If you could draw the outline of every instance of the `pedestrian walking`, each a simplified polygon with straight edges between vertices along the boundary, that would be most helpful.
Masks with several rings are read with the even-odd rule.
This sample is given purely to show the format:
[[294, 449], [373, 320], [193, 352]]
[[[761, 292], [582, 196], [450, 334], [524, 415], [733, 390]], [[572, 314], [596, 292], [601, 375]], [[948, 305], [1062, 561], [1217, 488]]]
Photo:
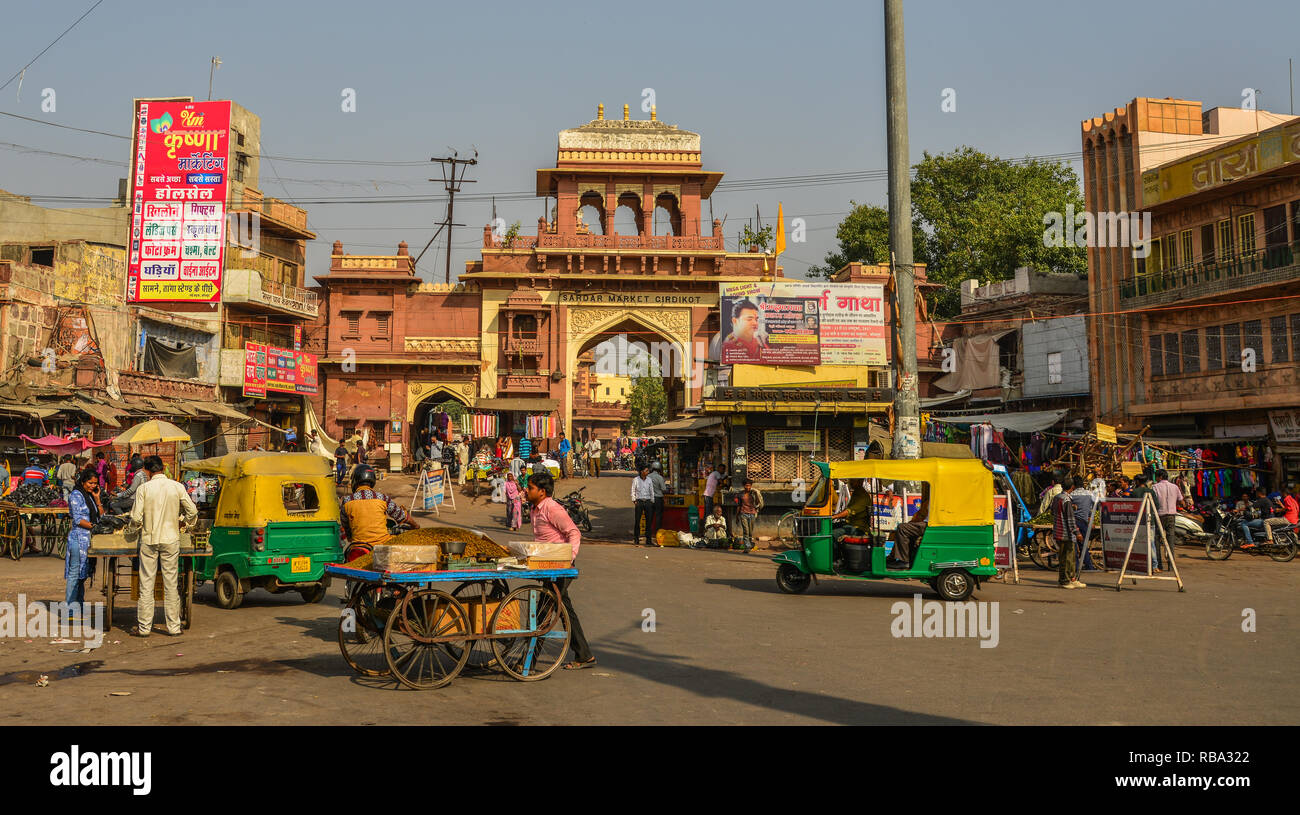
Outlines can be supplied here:
[[1053, 529], [1058, 551], [1058, 585], [1062, 588], [1073, 589], [1086, 586], [1076, 578], [1076, 553], [1075, 546], [1082, 542], [1082, 533], [1078, 530], [1074, 503], [1069, 499], [1075, 485], [1073, 476], [1066, 475], [1061, 478], [1059, 484], [1061, 490], [1054, 500], [1052, 506], [1054, 523]]
[[522, 527], [522, 503], [523, 495], [515, 473], [507, 473], [505, 480], [505, 493], [507, 509], [507, 526], [510, 531], [514, 531]]
[[561, 477], [567, 478], [569, 473], [569, 458], [572, 447], [564, 432], [560, 432], [559, 437], [560, 441], [557, 450], [557, 457], [560, 465]]
[[1087, 489], [1083, 488], [1081, 482], [1071, 494], [1070, 499], [1074, 507], [1076, 527], [1083, 537], [1085, 543], [1082, 549], [1082, 569], [1086, 571], [1093, 571], [1098, 569], [1092, 561], [1088, 547], [1086, 542], [1090, 534], [1090, 526], [1094, 516], [1094, 511], [1096, 504], [1095, 482], [1090, 482]]
[[650, 470], [648, 466], [643, 466], [640, 470], [638, 476], [632, 479], [631, 492], [631, 497], [634, 507], [634, 516], [633, 537], [635, 547], [640, 545], [640, 531], [643, 520], [645, 525], [646, 546], [651, 545], [654, 533], [653, 524], [653, 516], [654, 494], [653, 483], [649, 477]]
[[457, 476], [459, 486], [464, 486], [466, 482], [466, 474], [469, 467], [470, 455], [470, 448], [464, 437], [460, 437], [457, 442], [456, 447], [456, 453], [459, 464], [459, 470]]
[[663, 526], [664, 506], [664, 495], [666, 491], [666, 481], [662, 473], [662, 466], [658, 460], [651, 464], [650, 478], [654, 493], [652, 509], [653, 526], [657, 533]]
[[586, 444], [589, 474], [593, 477], [599, 477], [601, 463], [600, 458], [603, 450], [601, 442], [593, 435]]
[[164, 585], [164, 607], [167, 632], [171, 637], [182, 634], [177, 579], [181, 529], [192, 525], [197, 519], [197, 509], [183, 485], [166, 477], [162, 459], [156, 455], [145, 458], [144, 465], [151, 478], [137, 489], [130, 517], [130, 529], [139, 531], [139, 593], [136, 636], [149, 637], [155, 615], [154, 600], [154, 582], [160, 568]]
[[746, 477], [743, 484], [743, 490], [735, 496], [739, 510], [737, 518], [740, 536], [744, 550], [748, 551], [754, 549], [754, 526], [758, 516], [764, 505], [763, 497], [760, 491], [753, 489], [753, 481]]
[[[581, 542], [581, 534], [563, 506], [553, 499], [554, 481], [549, 473], [540, 473], [530, 477], [524, 494], [532, 506], [531, 515], [534, 541], [554, 543], [566, 542], [572, 545], [573, 563], [575, 568]], [[596, 659], [591, 651], [569, 594], [569, 589], [574, 578], [557, 578], [556, 584], [569, 618], [571, 636], [570, 649], [575, 659], [564, 666], [566, 670], [589, 668], [596, 665]]]
[[[1183, 499], [1183, 494], [1180, 488], [1168, 479], [1168, 473], [1164, 470], [1158, 470], [1156, 474], [1156, 483], [1152, 489], [1154, 495], [1157, 511], [1168, 547], [1168, 554], [1170, 558], [1174, 557], [1174, 546], [1176, 530], [1175, 522], [1178, 517], [1178, 509]], [[1153, 549], [1157, 548], [1156, 541], [1150, 541]]]

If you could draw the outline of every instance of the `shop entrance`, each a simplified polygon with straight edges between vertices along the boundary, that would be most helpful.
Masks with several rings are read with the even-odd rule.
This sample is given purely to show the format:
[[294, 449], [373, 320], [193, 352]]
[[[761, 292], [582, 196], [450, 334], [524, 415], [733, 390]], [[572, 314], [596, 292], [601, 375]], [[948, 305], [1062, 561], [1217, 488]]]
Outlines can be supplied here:
[[406, 442], [412, 454], [421, 441], [430, 440], [436, 436], [440, 437], [444, 443], [453, 439], [460, 434], [461, 418], [468, 410], [468, 406], [464, 400], [447, 390], [439, 389], [430, 393], [422, 399], [416, 407], [409, 426]]

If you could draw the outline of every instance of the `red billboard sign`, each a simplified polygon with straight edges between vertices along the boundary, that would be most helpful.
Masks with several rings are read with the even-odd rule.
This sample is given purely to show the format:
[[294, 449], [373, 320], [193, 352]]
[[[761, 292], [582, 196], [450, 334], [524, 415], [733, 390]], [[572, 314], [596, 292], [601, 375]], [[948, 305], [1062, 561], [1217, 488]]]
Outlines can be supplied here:
[[219, 302], [225, 243], [225, 226], [229, 165], [230, 101], [200, 102], [136, 100], [131, 193], [132, 213], [128, 243], [128, 301], [133, 302]]
[[244, 396], [265, 398], [268, 392], [281, 393], [314, 394], [318, 392], [318, 365], [316, 355], [262, 344], [245, 343]]

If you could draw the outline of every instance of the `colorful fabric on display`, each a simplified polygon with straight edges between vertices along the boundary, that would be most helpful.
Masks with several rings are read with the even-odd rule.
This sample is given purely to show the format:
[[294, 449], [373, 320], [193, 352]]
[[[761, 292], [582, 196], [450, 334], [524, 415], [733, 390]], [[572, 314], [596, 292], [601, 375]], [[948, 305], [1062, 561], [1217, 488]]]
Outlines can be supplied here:
[[556, 422], [549, 413], [544, 415], [532, 415], [527, 417], [526, 422], [526, 433], [529, 437], [536, 438], [553, 438], [558, 435]]

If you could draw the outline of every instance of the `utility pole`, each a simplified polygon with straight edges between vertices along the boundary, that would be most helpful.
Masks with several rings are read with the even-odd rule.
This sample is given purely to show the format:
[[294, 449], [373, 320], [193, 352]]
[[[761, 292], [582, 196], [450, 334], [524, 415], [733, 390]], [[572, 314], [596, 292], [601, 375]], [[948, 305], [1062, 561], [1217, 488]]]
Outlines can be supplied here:
[[891, 455], [896, 459], [920, 458], [920, 424], [916, 353], [915, 306], [910, 191], [910, 170], [902, 0], [883, 0], [886, 62], [889, 225], [891, 256], [895, 294], [895, 315], [896, 349], [901, 358], [895, 360], [895, 371], [894, 430]]
[[212, 95], [213, 82], [215, 71], [222, 63], [222, 61], [219, 56], [214, 56], [211, 60], [209, 87], [208, 96], [208, 101], [211, 101]]
[[[460, 224], [453, 223], [454, 199], [455, 193], [460, 191], [461, 183], [477, 183], [473, 180], [466, 180], [464, 176], [468, 166], [477, 165], [477, 149], [473, 159], [459, 159], [455, 150], [450, 157], [431, 158], [431, 161], [440, 163], [442, 170], [442, 180], [448, 195], [447, 215], [442, 227], [447, 228], [446, 283], [450, 285], [450, 272], [452, 249], [452, 227]], [[429, 179], [434, 182], [439, 179]]]

